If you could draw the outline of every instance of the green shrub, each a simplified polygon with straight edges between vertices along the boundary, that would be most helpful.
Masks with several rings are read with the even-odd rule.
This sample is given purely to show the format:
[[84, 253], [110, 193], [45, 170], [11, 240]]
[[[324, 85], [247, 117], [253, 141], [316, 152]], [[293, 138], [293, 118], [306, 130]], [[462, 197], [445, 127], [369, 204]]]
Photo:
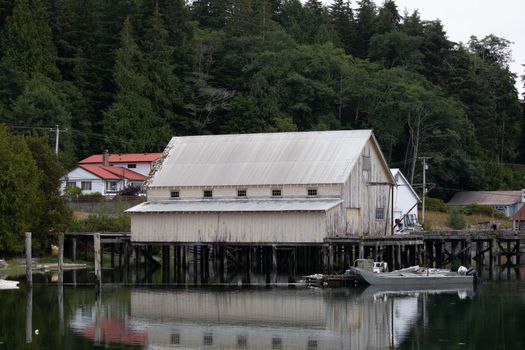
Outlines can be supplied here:
[[92, 192], [94, 193], [82, 194], [79, 197], [80, 200], [85, 201], [95, 201], [93, 202], [105, 201], [105, 198], [101, 193], [97, 192]]
[[450, 208], [448, 215], [447, 224], [450, 228], [455, 229], [464, 229], [467, 225], [463, 214], [459, 208]]
[[130, 232], [130, 215], [121, 214], [117, 216], [111, 216], [103, 214], [94, 214], [85, 219], [73, 219], [70, 226], [70, 231], [73, 232]]
[[75, 197], [80, 195], [81, 193], [81, 189], [78, 187], [67, 187], [64, 189], [64, 193], [66, 196], [70, 196]]
[[427, 197], [426, 199], [425, 197], [425, 209], [430, 211], [447, 212], [448, 210], [448, 206], [443, 200], [436, 198]]
[[461, 208], [462, 212], [466, 215], [483, 215], [503, 219], [507, 217], [504, 214], [490, 206], [485, 205], [471, 204]]

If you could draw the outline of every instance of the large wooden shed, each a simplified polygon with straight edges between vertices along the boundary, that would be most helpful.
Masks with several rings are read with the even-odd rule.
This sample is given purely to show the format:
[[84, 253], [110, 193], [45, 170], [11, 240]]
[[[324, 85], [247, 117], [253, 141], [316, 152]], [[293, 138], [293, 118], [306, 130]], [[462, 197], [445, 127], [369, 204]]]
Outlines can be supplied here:
[[392, 189], [395, 183], [377, 142], [371, 130], [349, 130], [345, 131], [303, 132], [173, 137], [147, 183], [148, 201], [128, 210], [131, 215], [131, 242], [172, 243], [218, 242], [248, 244], [322, 243], [326, 238], [391, 234], [392, 210]]

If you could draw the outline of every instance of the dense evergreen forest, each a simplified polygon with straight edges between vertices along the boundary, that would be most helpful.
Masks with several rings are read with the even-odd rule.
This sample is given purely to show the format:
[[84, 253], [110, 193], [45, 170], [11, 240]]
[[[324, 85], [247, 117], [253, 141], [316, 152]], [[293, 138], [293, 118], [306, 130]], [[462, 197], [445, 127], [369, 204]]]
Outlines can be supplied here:
[[63, 165], [70, 166], [81, 157], [107, 149], [111, 152], [142, 152], [161, 151], [172, 135], [181, 135], [372, 128], [391, 166], [401, 168], [411, 182], [420, 183], [421, 164], [418, 156], [432, 157], [428, 177], [436, 186], [431, 193], [446, 198], [459, 189], [499, 189], [524, 187], [525, 162], [524, 112], [515, 87], [515, 77], [508, 68], [511, 57], [509, 41], [494, 35], [472, 39], [466, 44], [451, 43], [441, 22], [421, 19], [418, 13], [401, 13], [393, 0], [377, 5], [372, 0], [348, 1], [334, 0], [328, 7], [315, 0], [197, 0], [187, 4], [182, 0], [0, 0], [0, 121], [14, 134], [38, 132], [48, 137], [51, 145], [55, 136], [48, 128], [58, 125], [67, 132], [61, 133], [60, 156]]

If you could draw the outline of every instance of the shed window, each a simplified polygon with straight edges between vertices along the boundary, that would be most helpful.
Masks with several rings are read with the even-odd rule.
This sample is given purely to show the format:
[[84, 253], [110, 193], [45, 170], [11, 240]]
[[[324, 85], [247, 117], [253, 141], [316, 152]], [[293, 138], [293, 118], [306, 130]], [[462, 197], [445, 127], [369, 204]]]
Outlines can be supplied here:
[[318, 194], [318, 193], [317, 189], [308, 189], [307, 192], [308, 196], [317, 196]]
[[282, 194], [282, 193], [281, 189], [272, 189], [272, 196], [276, 197], [280, 197]]
[[370, 171], [371, 169], [371, 160], [370, 156], [363, 155], [362, 158], [362, 167], [363, 171]]
[[170, 193], [170, 197], [173, 199], [179, 199], [180, 197], [180, 193], [177, 189], [176, 191], [171, 191]]
[[238, 189], [237, 192], [237, 196], [240, 197], [246, 197], [247, 195], [247, 190], [245, 189]]
[[76, 182], [74, 181], [67, 181], [66, 183], [66, 187], [76, 187]]
[[272, 340], [272, 350], [277, 350], [282, 349], [282, 339], [278, 337], [273, 337]]
[[204, 333], [203, 338], [203, 343], [205, 346], [209, 346], [213, 345], [213, 335], [214, 334], [206, 332], [208, 333]]
[[92, 187], [92, 185], [91, 181], [82, 181], [81, 184], [81, 190], [86, 191], [91, 191]]
[[135, 169], [136, 168], [136, 164], [127, 164], [127, 168], [131, 169]]
[[206, 198], [212, 198], [213, 196], [213, 191], [211, 190], [204, 190], [203, 193], [203, 197]]
[[384, 208], [376, 208], [375, 215], [375, 219], [378, 220], [384, 220], [385, 218], [385, 212]]
[[237, 347], [240, 349], [248, 349], [247, 335], [238, 335], [237, 340]]

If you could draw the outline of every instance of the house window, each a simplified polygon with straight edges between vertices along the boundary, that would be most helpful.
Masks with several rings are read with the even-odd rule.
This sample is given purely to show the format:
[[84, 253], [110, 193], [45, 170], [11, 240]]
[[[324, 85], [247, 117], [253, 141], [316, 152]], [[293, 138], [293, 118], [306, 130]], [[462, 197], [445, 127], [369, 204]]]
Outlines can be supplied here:
[[318, 194], [318, 193], [317, 189], [308, 189], [307, 192], [308, 196], [317, 196]]
[[246, 197], [247, 195], [247, 190], [245, 189], [238, 189], [237, 192], [237, 196], [240, 197]]
[[76, 187], [76, 182], [74, 181], [67, 181], [66, 183], [66, 187]]
[[91, 191], [92, 189], [92, 185], [91, 181], [82, 181], [81, 184], [81, 190], [84, 191]]
[[371, 160], [370, 156], [363, 155], [362, 158], [362, 170], [365, 171], [370, 171], [371, 169]]
[[273, 337], [272, 340], [272, 347], [271, 345], [272, 350], [277, 350], [282, 349], [282, 339], [278, 337]]
[[282, 192], [281, 189], [272, 189], [272, 196], [274, 197], [278, 197], [282, 196]]
[[497, 205], [493, 207], [495, 208], [493, 209], [495, 209], [501, 212], [505, 213], [506, 209], [506, 207], [504, 206]]
[[106, 191], [117, 191], [117, 181], [107, 181], [106, 184]]
[[136, 164], [127, 164], [127, 168], [131, 169], [135, 169], [136, 168]]
[[213, 191], [211, 190], [204, 190], [203, 193], [203, 197], [206, 198], [212, 198], [213, 196]]
[[385, 212], [384, 208], [376, 208], [375, 215], [375, 219], [378, 220], [384, 220], [385, 218]]
[[170, 194], [170, 198], [175, 199], [179, 199], [180, 197], [180, 193], [177, 189], [177, 191], [171, 191]]

